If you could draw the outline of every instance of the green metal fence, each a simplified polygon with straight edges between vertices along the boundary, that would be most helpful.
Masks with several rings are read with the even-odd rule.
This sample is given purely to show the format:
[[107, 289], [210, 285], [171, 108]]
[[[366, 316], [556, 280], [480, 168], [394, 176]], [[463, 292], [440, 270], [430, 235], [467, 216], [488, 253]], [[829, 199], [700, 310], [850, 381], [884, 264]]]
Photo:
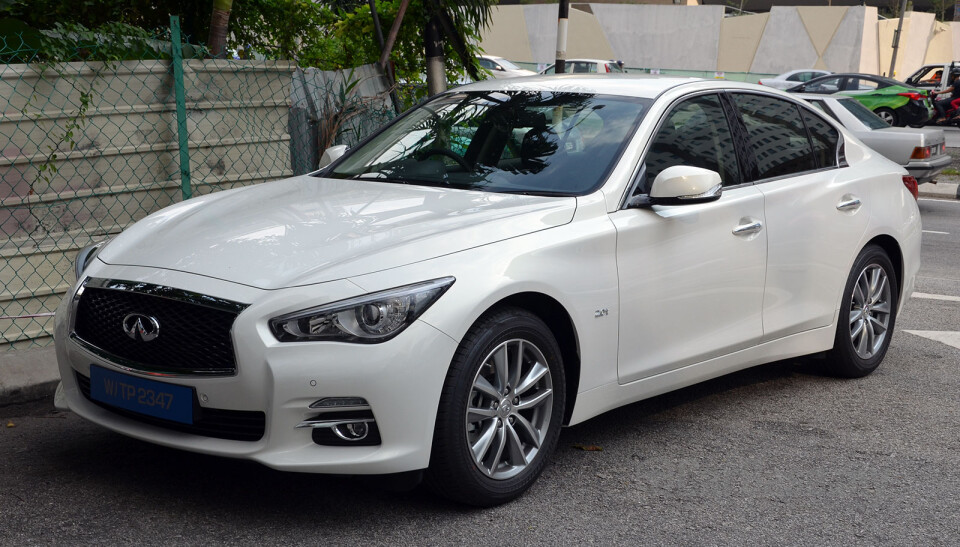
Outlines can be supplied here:
[[[182, 47], [175, 20], [166, 41], [154, 41], [145, 51], [132, 51], [121, 61], [92, 61], [98, 43], [82, 44], [67, 62], [43, 63], [25, 38], [7, 36], [0, 44], [0, 86], [0, 351], [49, 343], [53, 325], [52, 314], [74, 280], [73, 263], [77, 250], [117, 232], [160, 208], [197, 195], [300, 174], [315, 169], [320, 147], [333, 143], [351, 144], [394, 115], [375, 70], [338, 74], [304, 72], [288, 61], [209, 60], [200, 58], [197, 48]], [[297, 96], [292, 98], [295, 76], [300, 75]]]

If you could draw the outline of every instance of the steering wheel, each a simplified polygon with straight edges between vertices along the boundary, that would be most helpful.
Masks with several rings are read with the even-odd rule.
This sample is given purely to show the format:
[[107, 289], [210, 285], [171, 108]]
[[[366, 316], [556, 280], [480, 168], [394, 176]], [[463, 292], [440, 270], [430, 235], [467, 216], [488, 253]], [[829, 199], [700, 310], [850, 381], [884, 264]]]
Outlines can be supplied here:
[[416, 158], [421, 160], [434, 155], [440, 155], [448, 157], [454, 160], [458, 164], [468, 171], [472, 169], [471, 167], [462, 156], [450, 150], [441, 148], [430, 148], [419, 151], [415, 154]]

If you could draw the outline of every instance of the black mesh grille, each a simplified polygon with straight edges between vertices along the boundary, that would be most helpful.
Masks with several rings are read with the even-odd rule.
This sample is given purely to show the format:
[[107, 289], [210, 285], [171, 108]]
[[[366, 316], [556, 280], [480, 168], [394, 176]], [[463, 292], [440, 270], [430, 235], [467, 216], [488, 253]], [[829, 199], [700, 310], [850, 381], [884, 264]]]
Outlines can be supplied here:
[[[236, 313], [164, 297], [128, 291], [87, 287], [81, 295], [76, 312], [75, 333], [84, 341], [143, 370], [178, 373], [217, 374], [233, 374], [237, 370], [230, 332]], [[124, 318], [131, 314], [141, 314], [155, 318], [160, 325], [159, 336], [148, 342], [128, 337], [123, 326]]]
[[79, 373], [75, 373], [81, 393], [89, 400], [99, 406], [117, 414], [143, 423], [196, 435], [230, 440], [247, 441], [257, 441], [263, 437], [265, 429], [265, 413], [257, 411], [239, 411], [208, 408], [200, 407], [195, 401], [194, 424], [187, 424], [176, 422], [141, 414], [96, 401], [91, 398], [90, 379]]

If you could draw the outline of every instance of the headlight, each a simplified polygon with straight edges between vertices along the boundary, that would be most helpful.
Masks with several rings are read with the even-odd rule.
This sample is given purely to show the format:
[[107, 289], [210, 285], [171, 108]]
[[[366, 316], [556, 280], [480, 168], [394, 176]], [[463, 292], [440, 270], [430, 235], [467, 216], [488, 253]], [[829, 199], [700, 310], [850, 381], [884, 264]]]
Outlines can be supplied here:
[[82, 248], [78, 253], [75, 260], [75, 269], [76, 279], [80, 280], [84, 271], [105, 245], [108, 240], [107, 240]]
[[377, 343], [386, 341], [400, 333], [434, 303], [455, 281], [454, 276], [437, 279], [373, 293], [288, 314], [271, 319], [269, 323], [274, 336], [281, 342], [320, 341], [335, 341], [365, 343]]

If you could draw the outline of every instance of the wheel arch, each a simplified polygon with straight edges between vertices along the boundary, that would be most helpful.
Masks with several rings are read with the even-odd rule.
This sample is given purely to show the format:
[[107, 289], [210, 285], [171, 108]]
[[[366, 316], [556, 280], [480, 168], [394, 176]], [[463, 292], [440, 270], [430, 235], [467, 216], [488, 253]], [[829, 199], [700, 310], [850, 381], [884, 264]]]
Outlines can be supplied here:
[[864, 247], [873, 244], [880, 246], [885, 251], [893, 265], [897, 279], [898, 291], [901, 300], [903, 299], [904, 279], [904, 263], [903, 254], [900, 245], [895, 238], [889, 235], [884, 234], [873, 237]]
[[499, 307], [514, 307], [523, 309], [535, 315], [544, 322], [553, 334], [561, 350], [566, 381], [566, 404], [564, 410], [563, 425], [568, 424], [572, 415], [578, 391], [581, 369], [579, 340], [575, 326], [570, 315], [566, 309], [560, 302], [548, 295], [538, 292], [523, 292], [508, 296], [491, 305], [481, 316]]

